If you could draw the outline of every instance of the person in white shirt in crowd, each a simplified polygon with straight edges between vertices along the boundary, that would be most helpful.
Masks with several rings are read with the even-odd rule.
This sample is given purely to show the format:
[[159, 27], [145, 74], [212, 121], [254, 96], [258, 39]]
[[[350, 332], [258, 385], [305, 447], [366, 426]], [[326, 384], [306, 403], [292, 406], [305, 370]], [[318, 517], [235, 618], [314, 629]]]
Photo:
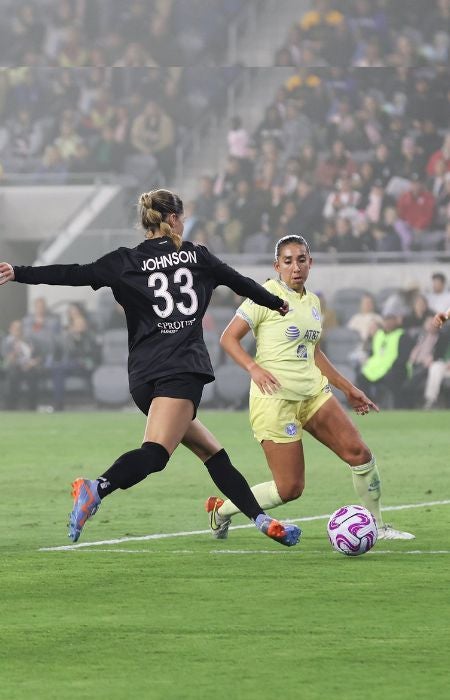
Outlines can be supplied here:
[[447, 287], [447, 280], [445, 275], [441, 272], [437, 272], [432, 274], [432, 292], [426, 294], [427, 301], [432, 311], [438, 314], [443, 309], [448, 309], [450, 306], [450, 291]]

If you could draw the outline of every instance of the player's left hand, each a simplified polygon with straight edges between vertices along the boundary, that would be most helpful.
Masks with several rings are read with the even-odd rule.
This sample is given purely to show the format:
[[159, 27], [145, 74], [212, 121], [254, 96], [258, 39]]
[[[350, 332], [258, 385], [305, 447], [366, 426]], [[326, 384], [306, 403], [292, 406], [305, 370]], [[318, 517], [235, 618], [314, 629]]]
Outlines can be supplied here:
[[346, 393], [346, 397], [349, 404], [353, 409], [357, 415], [366, 415], [372, 410], [379, 412], [379, 407], [373, 402], [360, 390], [356, 387], [353, 387]]
[[0, 285], [2, 285], [9, 281], [15, 280], [14, 268], [9, 264], [5, 262], [0, 262]]

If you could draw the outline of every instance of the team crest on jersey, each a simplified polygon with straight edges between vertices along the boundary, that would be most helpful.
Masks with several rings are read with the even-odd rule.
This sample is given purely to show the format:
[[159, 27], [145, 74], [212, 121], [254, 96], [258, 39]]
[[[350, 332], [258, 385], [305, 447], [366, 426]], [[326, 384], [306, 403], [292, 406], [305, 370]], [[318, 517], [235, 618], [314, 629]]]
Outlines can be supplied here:
[[300, 329], [294, 325], [287, 327], [285, 330], [285, 335], [289, 340], [293, 340], [297, 339], [300, 335]]
[[320, 314], [316, 307], [312, 307], [312, 315], [315, 320], [320, 321]]
[[300, 360], [304, 361], [308, 359], [308, 353], [306, 345], [302, 344], [300, 344], [297, 348], [297, 356]]
[[297, 427], [294, 423], [290, 423], [286, 425], [284, 430], [287, 435], [289, 436], [293, 436], [297, 434]]

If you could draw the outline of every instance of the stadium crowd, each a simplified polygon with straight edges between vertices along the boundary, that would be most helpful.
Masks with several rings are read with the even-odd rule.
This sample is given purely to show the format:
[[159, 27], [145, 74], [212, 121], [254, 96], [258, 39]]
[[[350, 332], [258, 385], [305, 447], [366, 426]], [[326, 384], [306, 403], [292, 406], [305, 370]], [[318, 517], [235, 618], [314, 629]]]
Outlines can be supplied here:
[[[431, 324], [434, 314], [450, 307], [450, 289], [445, 275], [435, 271], [426, 292], [414, 280], [403, 289], [390, 288], [374, 295], [367, 290], [350, 288], [339, 290], [329, 302], [323, 293], [318, 293], [321, 303], [323, 331], [321, 345], [331, 360], [383, 407], [423, 408], [430, 409], [450, 404], [450, 326], [439, 331]], [[123, 310], [107, 292], [98, 296], [96, 310], [88, 312], [81, 303], [67, 303], [62, 314], [49, 309], [44, 298], [35, 298], [32, 313], [11, 323], [8, 332], [0, 341], [0, 382], [4, 399], [1, 409], [14, 410], [18, 408], [64, 410], [66, 404], [103, 402], [93, 387], [94, 372], [100, 367], [107, 382], [114, 382], [111, 367], [124, 366], [127, 354], [127, 338]], [[232, 317], [240, 299], [227, 290], [219, 290], [203, 322], [204, 336], [216, 369], [226, 368], [227, 360], [221, 352], [219, 342], [220, 334]], [[215, 404], [241, 406], [247, 399], [246, 384], [235, 370], [237, 384], [235, 394], [228, 375], [226, 392], [217, 391]], [[122, 404], [128, 403], [128, 390], [123, 395]], [[122, 400], [113, 398], [112, 405], [120, 405]]]
[[144, 178], [151, 174], [167, 181], [174, 176], [175, 146], [206, 109], [223, 109], [227, 86], [237, 72], [233, 68], [212, 72], [210, 67], [222, 58], [226, 45], [226, 25], [243, 6], [242, 0], [204, 2], [193, 0], [187, 4], [177, 0], [138, 0], [125, 4], [117, 0], [75, 0], [32, 0], [22, 3], [0, 0], [3, 20], [0, 26], [0, 80], [0, 173], [45, 176], [55, 182], [64, 182], [72, 173], [128, 173]]
[[0, 30], [0, 58], [2, 66], [53, 66], [66, 67], [115, 66], [119, 67], [199, 65], [203, 63], [214, 65], [222, 60], [227, 44], [227, 25], [244, 6], [244, 0], [210, 0], [206, 3], [202, 0], [137, 0], [125, 3], [121, 0], [25, 0], [19, 3], [14, 0], [0, 0], [2, 19]]
[[281, 66], [299, 66], [294, 75], [281, 85], [255, 132], [249, 133], [245, 127], [245, 115], [234, 117], [228, 135], [228, 160], [220, 173], [202, 176], [197, 201], [193, 203], [193, 234], [201, 240], [212, 235], [216, 251], [270, 252], [278, 237], [296, 231], [308, 236], [314, 251], [345, 254], [369, 251], [384, 253], [432, 250], [450, 251], [450, 76], [448, 65], [450, 37], [450, 0], [427, 4], [419, 2], [389, 3], [379, 0], [320, 0], [290, 30], [286, 44], [278, 51], [274, 61]]

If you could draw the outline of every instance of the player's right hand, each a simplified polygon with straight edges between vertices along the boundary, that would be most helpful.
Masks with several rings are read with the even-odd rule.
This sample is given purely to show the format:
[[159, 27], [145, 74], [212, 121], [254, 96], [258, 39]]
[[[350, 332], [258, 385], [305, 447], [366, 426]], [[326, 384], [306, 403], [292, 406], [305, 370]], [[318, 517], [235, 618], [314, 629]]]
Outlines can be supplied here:
[[4, 262], [0, 262], [0, 285], [6, 284], [7, 282], [15, 279], [14, 269], [11, 264]]
[[433, 325], [437, 328], [441, 328], [446, 321], [447, 321], [449, 317], [448, 312], [443, 312], [435, 315], [433, 319]]
[[248, 370], [253, 381], [258, 387], [263, 394], [274, 394], [281, 386], [278, 380], [272, 374], [255, 363]]

